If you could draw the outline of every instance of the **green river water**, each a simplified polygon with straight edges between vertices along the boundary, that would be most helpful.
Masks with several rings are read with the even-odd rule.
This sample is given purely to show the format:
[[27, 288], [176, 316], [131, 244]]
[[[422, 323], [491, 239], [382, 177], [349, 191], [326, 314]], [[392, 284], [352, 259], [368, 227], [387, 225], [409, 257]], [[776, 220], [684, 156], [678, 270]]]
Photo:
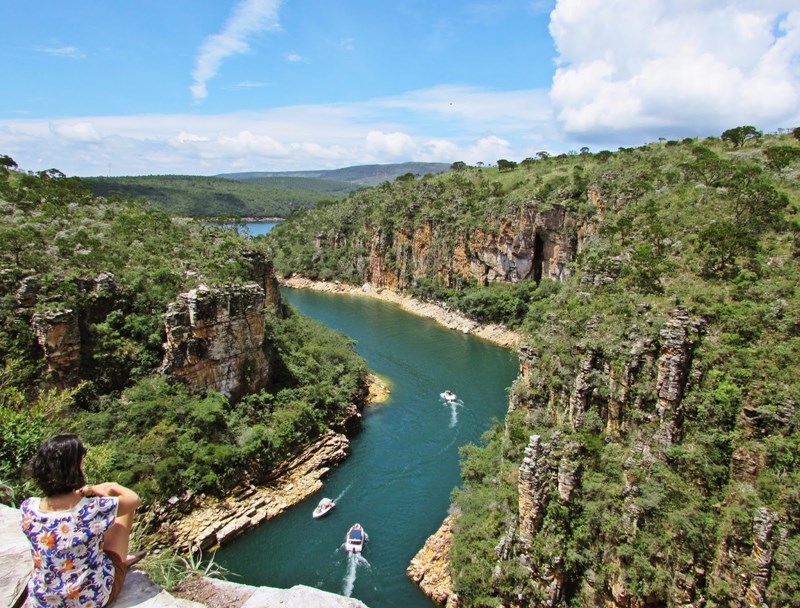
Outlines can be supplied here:
[[[362, 431], [351, 440], [351, 456], [325, 479], [322, 491], [217, 552], [215, 561], [239, 576], [229, 579], [241, 583], [286, 588], [301, 584], [357, 598], [371, 608], [397, 608], [430, 607], [431, 603], [407, 577], [404, 571], [414, 556], [447, 515], [451, 490], [460, 484], [458, 447], [479, 441], [482, 433], [506, 415], [508, 389], [519, 370], [515, 353], [479, 339], [448, 330], [427, 319], [408, 314], [395, 305], [364, 297], [327, 294], [303, 290], [283, 290], [284, 299], [304, 314], [350, 336], [369, 367], [391, 383], [390, 400], [365, 410]], [[347, 554], [341, 546], [348, 528], [359, 521], [370, 538], [361, 557]], [[310, 514], [323, 495], [337, 500], [336, 508], [323, 519], [313, 520]], [[447, 404], [440, 394], [448, 388], [459, 396], [456, 404]]]

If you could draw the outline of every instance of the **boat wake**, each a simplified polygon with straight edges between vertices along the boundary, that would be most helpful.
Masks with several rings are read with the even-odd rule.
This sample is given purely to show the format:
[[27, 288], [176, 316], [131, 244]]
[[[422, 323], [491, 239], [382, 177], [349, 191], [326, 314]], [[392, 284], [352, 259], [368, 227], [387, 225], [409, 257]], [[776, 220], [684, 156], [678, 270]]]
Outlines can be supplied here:
[[348, 561], [347, 570], [343, 582], [343, 595], [347, 597], [351, 596], [357, 576], [357, 571], [359, 567], [370, 567], [369, 563], [360, 553], [348, 553]]
[[352, 481], [334, 500], [335, 503], [338, 503], [340, 500], [347, 492], [351, 487], [352, 485]]
[[449, 391], [446, 391], [440, 394], [440, 398], [444, 405], [449, 407], [451, 411], [451, 415], [449, 427], [452, 428], [456, 426], [458, 422], [458, 409], [464, 405], [464, 402], [453, 393]]

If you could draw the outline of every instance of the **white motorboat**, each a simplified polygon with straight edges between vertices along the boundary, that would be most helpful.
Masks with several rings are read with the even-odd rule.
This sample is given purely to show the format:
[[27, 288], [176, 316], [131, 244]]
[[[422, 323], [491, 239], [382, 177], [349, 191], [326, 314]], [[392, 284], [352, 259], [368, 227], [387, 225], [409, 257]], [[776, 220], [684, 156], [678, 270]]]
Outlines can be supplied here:
[[445, 390], [441, 395], [442, 398], [449, 402], [453, 402], [457, 400], [457, 395], [451, 391], [449, 390]]
[[332, 510], [335, 506], [335, 502], [328, 498], [323, 498], [319, 503], [312, 513], [312, 517], [315, 519], [321, 518]]
[[350, 553], [361, 553], [365, 544], [368, 539], [367, 535], [360, 524], [356, 523], [349, 530], [346, 536], [344, 545], [346, 550]]

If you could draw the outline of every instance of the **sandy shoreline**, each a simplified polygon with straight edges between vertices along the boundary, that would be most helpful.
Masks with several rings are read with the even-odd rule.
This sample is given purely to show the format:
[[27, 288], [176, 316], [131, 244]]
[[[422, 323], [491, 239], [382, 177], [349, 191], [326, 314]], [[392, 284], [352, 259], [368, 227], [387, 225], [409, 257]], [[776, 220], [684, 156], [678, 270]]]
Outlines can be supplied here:
[[377, 288], [368, 284], [357, 286], [336, 282], [315, 281], [301, 277], [279, 278], [280, 285], [291, 288], [308, 289], [325, 292], [371, 297], [396, 304], [408, 312], [429, 318], [448, 328], [481, 338], [505, 348], [517, 349], [523, 340], [523, 335], [499, 325], [482, 325], [440, 305], [421, 301], [386, 288]]

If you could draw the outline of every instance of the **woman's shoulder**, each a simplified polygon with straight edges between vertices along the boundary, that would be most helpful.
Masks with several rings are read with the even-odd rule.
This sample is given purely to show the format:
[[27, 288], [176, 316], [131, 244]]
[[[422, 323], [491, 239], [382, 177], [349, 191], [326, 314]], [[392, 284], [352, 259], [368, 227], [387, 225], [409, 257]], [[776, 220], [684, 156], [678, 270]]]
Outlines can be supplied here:
[[40, 503], [40, 498], [36, 497], [29, 497], [22, 501], [20, 505], [19, 510], [23, 513], [29, 513], [33, 511], [38, 511], [39, 501]]

